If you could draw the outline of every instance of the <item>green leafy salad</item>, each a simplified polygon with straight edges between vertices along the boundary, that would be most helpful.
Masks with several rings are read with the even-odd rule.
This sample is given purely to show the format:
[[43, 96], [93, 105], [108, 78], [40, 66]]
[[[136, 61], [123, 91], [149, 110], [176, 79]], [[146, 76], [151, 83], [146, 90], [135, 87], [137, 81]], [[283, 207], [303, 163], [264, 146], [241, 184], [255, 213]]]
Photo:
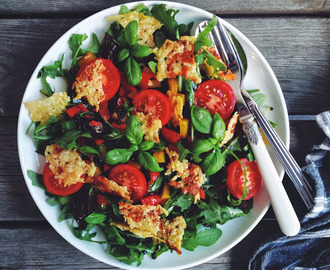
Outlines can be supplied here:
[[[253, 205], [253, 198], [259, 189], [261, 178], [252, 153], [242, 130], [235, 107], [236, 101], [233, 91], [226, 81], [235, 80], [235, 75], [228, 70], [207, 36], [217, 22], [215, 16], [197, 37], [190, 35], [193, 23], [179, 24], [175, 18], [179, 11], [167, 8], [164, 4], [154, 5], [150, 9], [141, 3], [132, 10], [123, 4], [119, 14], [108, 18], [109, 26], [102, 37], [92, 34], [91, 38], [84, 34], [73, 34], [67, 43], [73, 55], [63, 55], [55, 62], [42, 68], [38, 74], [43, 86], [43, 99], [24, 103], [32, 118], [32, 123], [27, 133], [32, 135], [36, 148], [36, 152], [45, 156], [46, 164], [42, 175], [32, 171], [27, 172], [34, 185], [44, 189], [48, 197], [47, 202], [51, 205], [60, 207], [61, 211], [58, 221], [70, 219], [72, 233], [81, 240], [100, 243], [111, 256], [124, 263], [140, 265], [145, 255], [153, 259], [168, 251], [181, 254], [183, 249], [193, 252], [198, 246], [211, 246], [222, 236], [221, 225], [232, 219], [249, 214]], [[54, 91], [48, 80], [61, 77], [67, 81], [68, 89], [62, 92]], [[254, 95], [259, 102], [264, 102], [264, 95], [254, 89]], [[70, 59], [71, 65], [64, 68], [64, 59]], [[100, 229], [104, 236], [103, 240], [95, 236]]]

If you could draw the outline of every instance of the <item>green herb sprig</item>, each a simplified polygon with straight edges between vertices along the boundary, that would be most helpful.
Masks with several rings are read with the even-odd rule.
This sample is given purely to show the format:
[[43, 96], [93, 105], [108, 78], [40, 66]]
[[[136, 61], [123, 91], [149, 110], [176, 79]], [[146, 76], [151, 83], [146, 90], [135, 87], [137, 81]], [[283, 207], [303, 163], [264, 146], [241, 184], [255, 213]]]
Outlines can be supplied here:
[[130, 144], [129, 148], [116, 148], [109, 151], [105, 154], [104, 158], [104, 162], [108, 164], [115, 165], [125, 163], [129, 160], [134, 152], [138, 151], [137, 158], [142, 167], [147, 170], [155, 172], [159, 172], [163, 170], [159, 165], [155, 158], [147, 151], [151, 150], [154, 146], [156, 144], [152, 141], [143, 141], [143, 135], [140, 123], [138, 119], [135, 115], [131, 115], [128, 120], [126, 124], [126, 128], [125, 133], [126, 137]]

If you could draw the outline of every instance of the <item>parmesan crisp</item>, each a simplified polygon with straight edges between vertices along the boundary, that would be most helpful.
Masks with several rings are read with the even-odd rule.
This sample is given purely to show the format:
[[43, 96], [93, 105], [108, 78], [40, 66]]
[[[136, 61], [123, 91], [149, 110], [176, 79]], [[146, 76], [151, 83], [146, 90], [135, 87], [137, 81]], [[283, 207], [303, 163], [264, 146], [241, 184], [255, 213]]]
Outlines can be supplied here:
[[56, 92], [51, 96], [41, 100], [26, 102], [24, 104], [29, 111], [30, 115], [31, 118], [33, 122], [41, 122], [41, 125], [42, 124], [46, 123], [50, 116], [58, 117], [56, 116], [58, 116], [64, 111], [70, 100], [70, 98], [67, 94], [66, 92]]

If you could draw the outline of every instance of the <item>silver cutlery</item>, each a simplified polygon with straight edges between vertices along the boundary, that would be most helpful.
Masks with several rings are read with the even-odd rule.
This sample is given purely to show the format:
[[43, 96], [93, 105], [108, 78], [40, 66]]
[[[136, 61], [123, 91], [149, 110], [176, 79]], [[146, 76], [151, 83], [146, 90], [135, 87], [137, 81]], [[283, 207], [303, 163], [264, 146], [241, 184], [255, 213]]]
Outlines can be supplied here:
[[[256, 120], [262, 129], [279, 158], [284, 168], [294, 183], [299, 192], [302, 196], [308, 208], [312, 205], [311, 201], [310, 188], [306, 183], [301, 170], [273, 128], [243, 86], [244, 74], [241, 61], [229, 35], [218, 17], [218, 23], [208, 35], [214, 43], [217, 50], [222, 59], [232, 73], [236, 75], [236, 80], [226, 82], [233, 88], [237, 102], [237, 108], [240, 116], [240, 120], [256, 160], [269, 195], [272, 206], [280, 227], [283, 233], [290, 236], [296, 235], [300, 229], [300, 224], [296, 214], [266, 148], [260, 134]], [[196, 30], [196, 35], [203, 30], [209, 21], [203, 21], [198, 26]]]

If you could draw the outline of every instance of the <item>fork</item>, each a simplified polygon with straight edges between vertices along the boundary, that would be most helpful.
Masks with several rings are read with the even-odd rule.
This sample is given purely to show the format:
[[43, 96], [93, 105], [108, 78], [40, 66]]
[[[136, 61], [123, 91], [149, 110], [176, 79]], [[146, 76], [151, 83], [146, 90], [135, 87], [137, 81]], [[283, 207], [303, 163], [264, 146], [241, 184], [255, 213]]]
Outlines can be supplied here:
[[[243, 86], [244, 74], [241, 61], [237, 52], [228, 33], [220, 19], [218, 17], [218, 23], [210, 34], [211, 38], [214, 42], [220, 56], [221, 56], [225, 63], [231, 71], [235, 70], [236, 75], [240, 81], [240, 88], [244, 99], [250, 111], [263, 131], [278, 158], [289, 177], [292, 181], [308, 210], [311, 210], [314, 204], [312, 193], [312, 189], [298, 164], [297, 163], [280, 138], [274, 129], [261, 111], [256, 103], [245, 89]], [[205, 22], [201, 22], [200, 26], [205, 25]]]
[[[255, 103], [243, 87], [244, 74], [241, 62], [233, 44], [227, 32], [223, 26], [219, 18], [218, 23], [208, 35], [210, 39], [214, 42], [216, 48], [220, 56], [232, 73], [236, 75], [236, 79], [232, 81], [228, 82], [233, 88], [237, 102], [237, 106], [244, 131], [248, 138], [249, 143], [253, 152], [269, 195], [272, 206], [280, 227], [284, 234], [292, 236], [298, 233], [300, 229], [300, 224], [295, 212], [279, 177], [272, 161], [263, 142], [256, 123], [255, 119], [260, 120], [259, 115], [251, 112], [260, 111]], [[203, 21], [198, 25], [195, 35], [204, 30], [209, 21]], [[266, 123], [261, 122], [263, 127], [267, 127], [267, 123], [270, 125], [268, 121], [264, 119]], [[249, 103], [252, 107], [247, 107]]]

